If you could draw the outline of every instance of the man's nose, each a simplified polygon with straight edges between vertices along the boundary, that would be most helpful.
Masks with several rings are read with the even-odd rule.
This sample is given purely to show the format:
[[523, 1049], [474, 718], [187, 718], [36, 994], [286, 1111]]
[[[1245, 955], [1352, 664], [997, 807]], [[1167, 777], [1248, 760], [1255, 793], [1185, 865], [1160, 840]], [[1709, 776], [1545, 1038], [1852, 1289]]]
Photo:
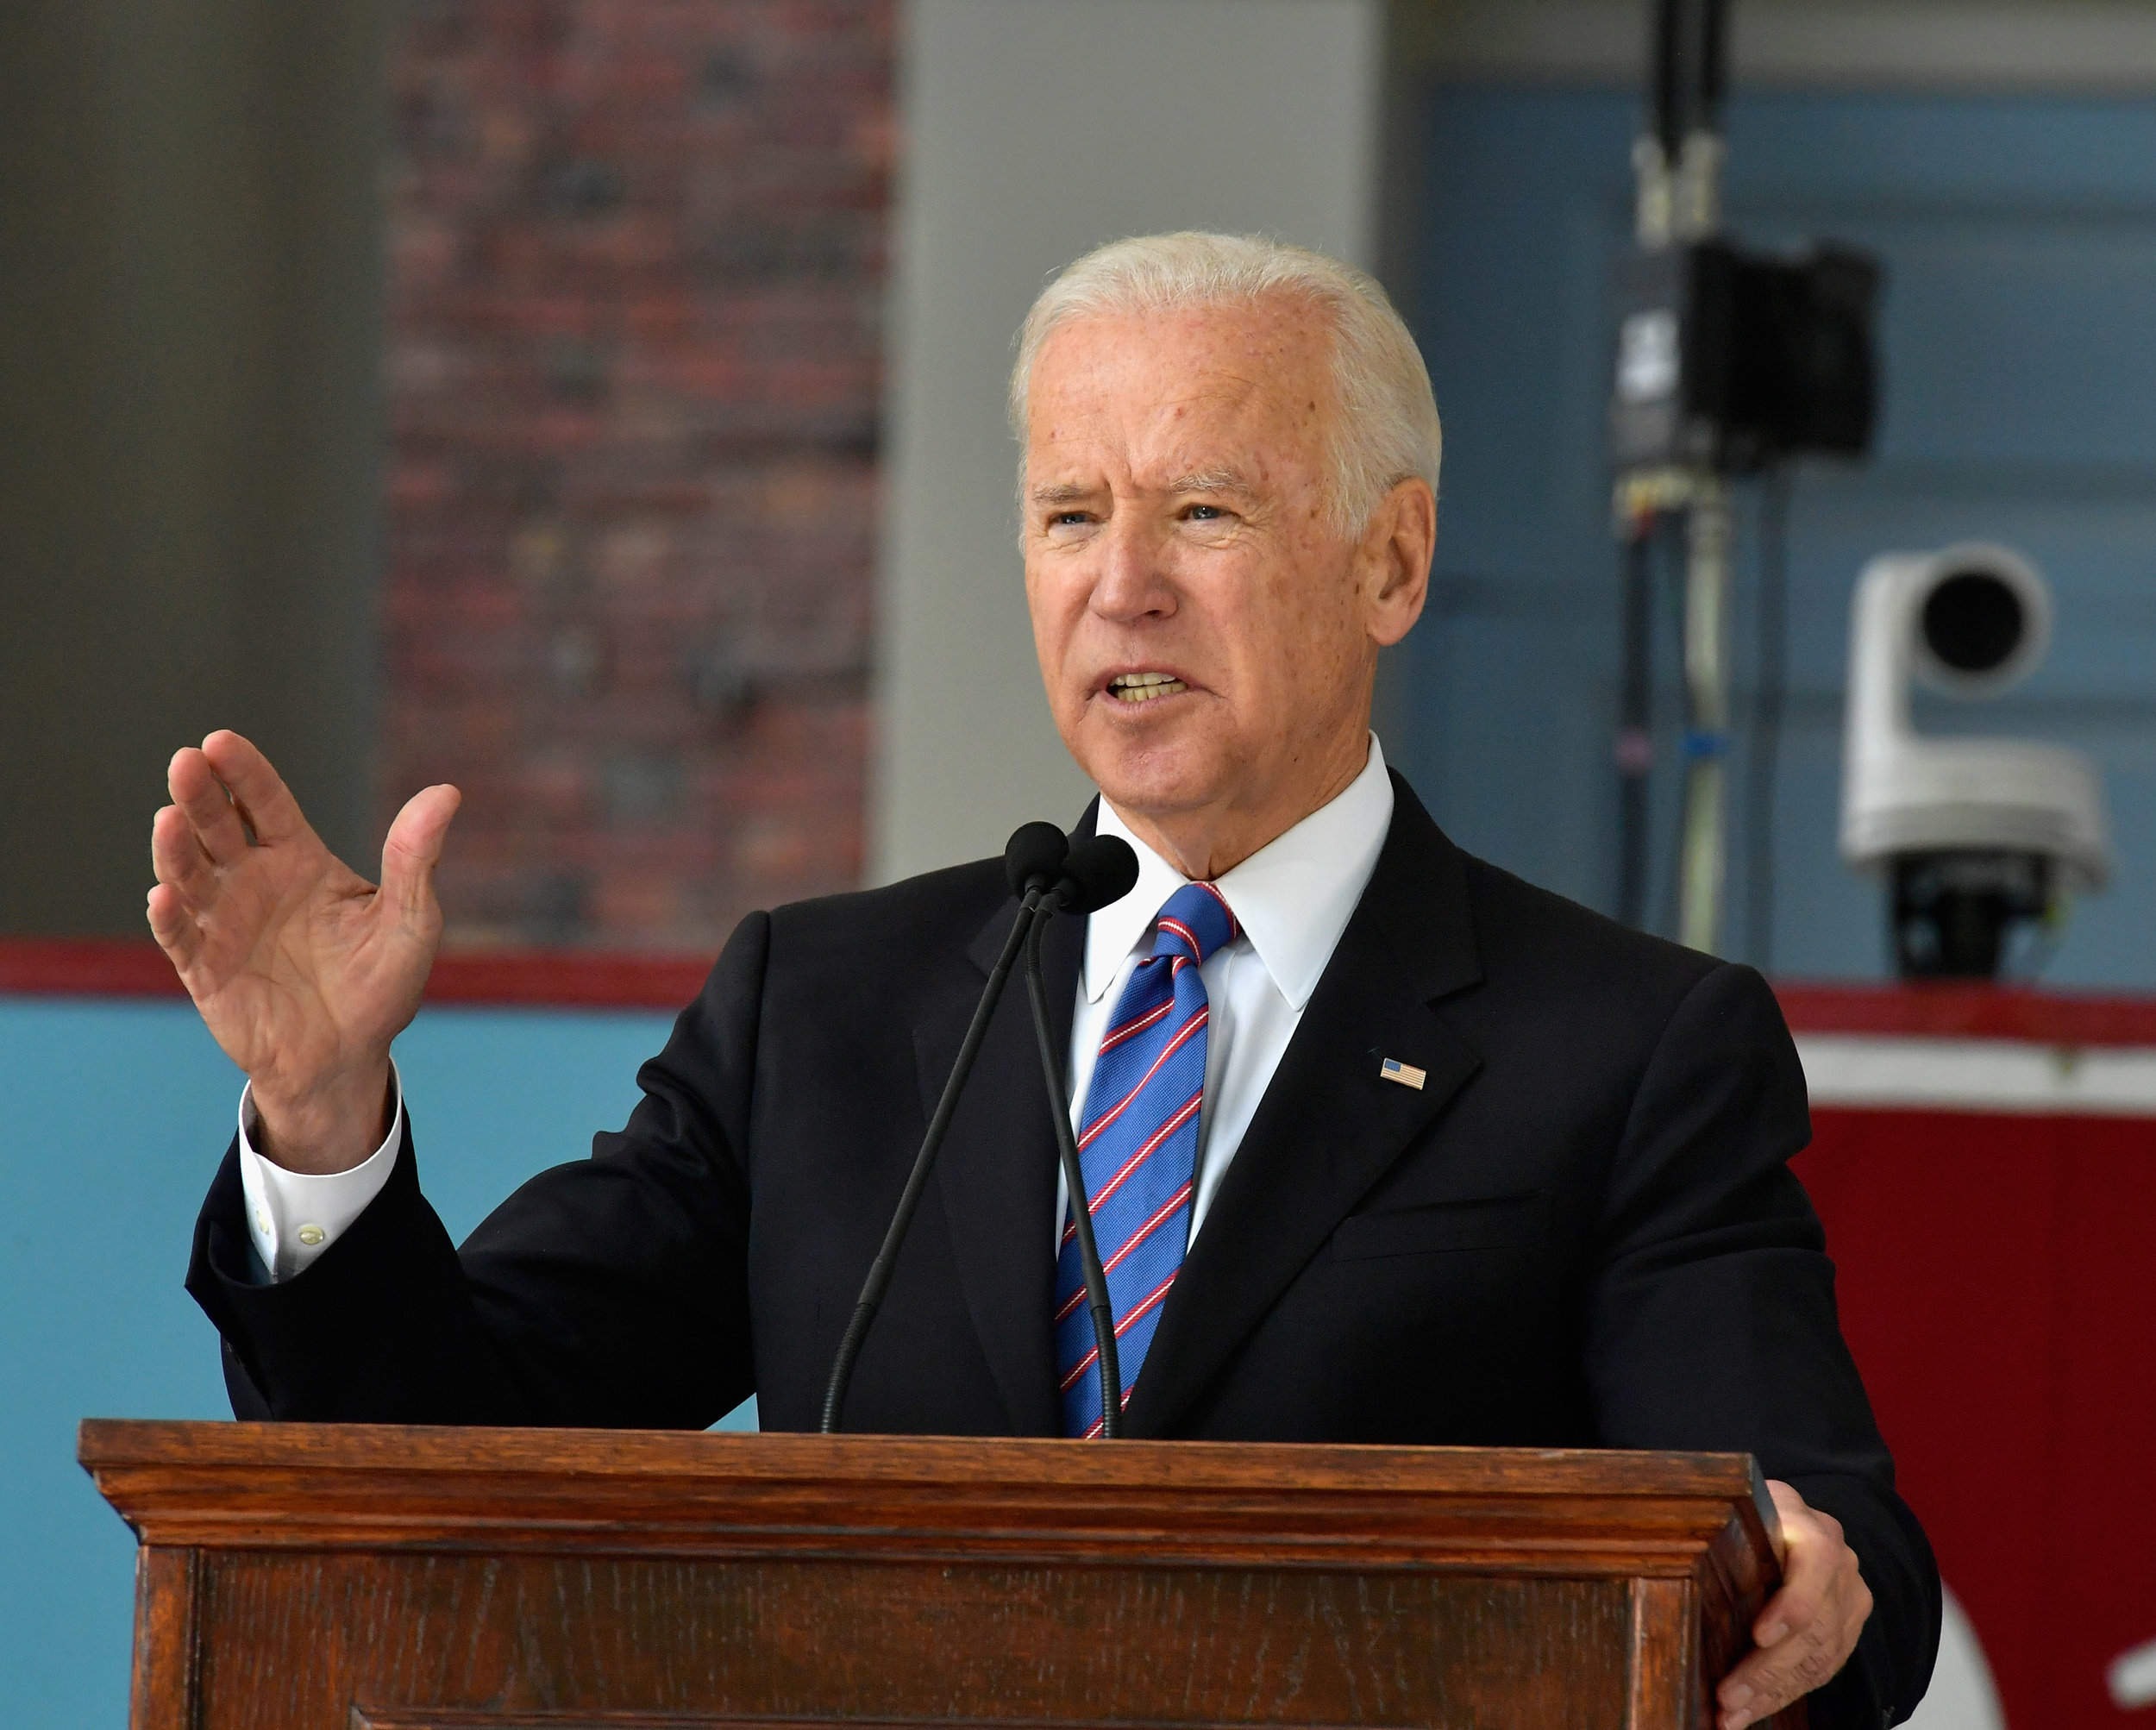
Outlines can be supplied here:
[[1116, 623], [1130, 622], [1149, 616], [1165, 616], [1175, 611], [1175, 595], [1163, 565], [1161, 542], [1150, 525], [1135, 519], [1136, 513], [1119, 512], [1106, 524], [1100, 545], [1102, 561], [1091, 599], [1091, 609], [1099, 616]]

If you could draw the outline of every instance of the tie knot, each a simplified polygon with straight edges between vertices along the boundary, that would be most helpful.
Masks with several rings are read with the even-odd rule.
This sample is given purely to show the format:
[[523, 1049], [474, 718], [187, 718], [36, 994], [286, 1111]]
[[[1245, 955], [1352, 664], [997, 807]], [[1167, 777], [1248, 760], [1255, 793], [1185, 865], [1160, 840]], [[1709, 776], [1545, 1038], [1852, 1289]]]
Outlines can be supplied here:
[[1221, 894], [1209, 883], [1191, 882], [1174, 893], [1160, 911], [1152, 956], [1187, 959], [1200, 963], [1238, 935], [1240, 927]]

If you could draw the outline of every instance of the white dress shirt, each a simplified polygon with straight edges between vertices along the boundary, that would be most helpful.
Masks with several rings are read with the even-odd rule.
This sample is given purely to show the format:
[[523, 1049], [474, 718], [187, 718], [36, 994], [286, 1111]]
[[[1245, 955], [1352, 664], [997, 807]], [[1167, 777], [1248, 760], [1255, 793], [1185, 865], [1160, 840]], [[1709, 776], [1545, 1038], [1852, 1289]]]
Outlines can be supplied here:
[[[1371, 874], [1389, 830], [1395, 799], [1380, 746], [1373, 734], [1363, 771], [1333, 799], [1216, 880], [1213, 885], [1236, 917], [1240, 933], [1207, 958], [1200, 969], [1209, 1002], [1206, 1058], [1190, 1229], [1194, 1239]], [[1110, 1018], [1133, 970], [1151, 952], [1158, 910], [1189, 881], [1133, 834], [1112, 805], [1101, 800], [1097, 830], [1130, 841], [1140, 862], [1138, 884], [1128, 895], [1091, 916], [1071, 1032], [1069, 1073], [1075, 1126]], [[1060, 1179], [1055, 1230], [1059, 1242], [1069, 1195]]]
[[[1373, 735], [1365, 768], [1336, 798], [1215, 881], [1242, 930], [1200, 969], [1211, 1008], [1191, 1230], [1194, 1238], [1376, 863], [1389, 828], [1395, 800], [1380, 747]], [[393, 1170], [404, 1126], [401, 1080], [392, 1063], [395, 1106], [388, 1135], [369, 1159], [345, 1172], [318, 1176], [286, 1170], [255, 1150], [251, 1092], [242, 1091], [239, 1127], [241, 1175], [251, 1238], [272, 1279], [285, 1280], [305, 1269], [374, 1200]], [[1130, 840], [1140, 862], [1138, 884], [1124, 899], [1091, 915], [1073, 1018], [1069, 1070], [1074, 1120], [1083, 1101], [1107, 1022], [1132, 970], [1150, 952], [1157, 911], [1188, 881], [1136, 837], [1105, 798], [1100, 805], [1099, 831]], [[1056, 1234], [1060, 1238], [1067, 1195], [1059, 1179]]]
[[404, 1111], [400, 1075], [392, 1059], [392, 1081], [395, 1106], [387, 1138], [367, 1161], [346, 1171], [326, 1175], [301, 1174], [279, 1166], [256, 1150], [253, 1136], [258, 1119], [251, 1098], [251, 1083], [243, 1090], [239, 1120], [241, 1177], [249, 1231], [255, 1251], [273, 1281], [282, 1281], [304, 1270], [371, 1203], [390, 1177], [403, 1137]]

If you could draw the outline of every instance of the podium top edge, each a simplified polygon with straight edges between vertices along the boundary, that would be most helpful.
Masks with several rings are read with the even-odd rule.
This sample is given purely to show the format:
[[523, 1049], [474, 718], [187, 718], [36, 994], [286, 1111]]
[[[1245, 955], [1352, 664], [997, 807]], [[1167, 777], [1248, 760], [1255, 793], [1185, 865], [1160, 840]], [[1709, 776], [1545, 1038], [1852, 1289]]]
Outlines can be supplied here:
[[93, 1476], [267, 1470], [384, 1476], [556, 1476], [585, 1481], [655, 1476], [769, 1484], [850, 1482], [981, 1489], [1002, 1486], [1133, 1487], [1197, 1492], [1371, 1492], [1752, 1501], [1758, 1479], [1751, 1455], [1732, 1453], [1238, 1442], [1127, 1440], [1106, 1444], [1049, 1439], [794, 1434], [87, 1419], [79, 1425], [78, 1459]]
[[1691, 1575], [1711, 1551], [1742, 1576], [1772, 1568], [1773, 1517], [1751, 1455], [1173, 1441], [1075, 1442], [1067, 1440], [105, 1420], [83, 1423], [78, 1454], [105, 1498], [147, 1545], [216, 1549], [548, 1551], [703, 1556], [856, 1554], [889, 1560], [1023, 1559], [1045, 1564], [1333, 1567], [1452, 1567], [1583, 1576]]

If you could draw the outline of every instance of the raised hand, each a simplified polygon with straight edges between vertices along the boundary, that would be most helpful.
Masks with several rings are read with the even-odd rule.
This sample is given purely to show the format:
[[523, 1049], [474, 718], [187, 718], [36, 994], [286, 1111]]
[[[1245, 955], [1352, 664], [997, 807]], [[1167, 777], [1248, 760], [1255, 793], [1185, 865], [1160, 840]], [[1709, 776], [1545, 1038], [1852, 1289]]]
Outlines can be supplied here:
[[167, 774], [172, 803], [154, 817], [151, 852], [157, 881], [147, 895], [148, 922], [219, 1045], [248, 1075], [260, 1124], [260, 1150], [290, 1169], [320, 1173], [347, 1169], [366, 1159], [386, 1130], [390, 1044], [416, 1014], [442, 930], [432, 875], [461, 796], [454, 786], [431, 786], [412, 797], [392, 824], [384, 847], [380, 887], [369, 883], [331, 856], [265, 755], [240, 735], [225, 730], [175, 754]]

